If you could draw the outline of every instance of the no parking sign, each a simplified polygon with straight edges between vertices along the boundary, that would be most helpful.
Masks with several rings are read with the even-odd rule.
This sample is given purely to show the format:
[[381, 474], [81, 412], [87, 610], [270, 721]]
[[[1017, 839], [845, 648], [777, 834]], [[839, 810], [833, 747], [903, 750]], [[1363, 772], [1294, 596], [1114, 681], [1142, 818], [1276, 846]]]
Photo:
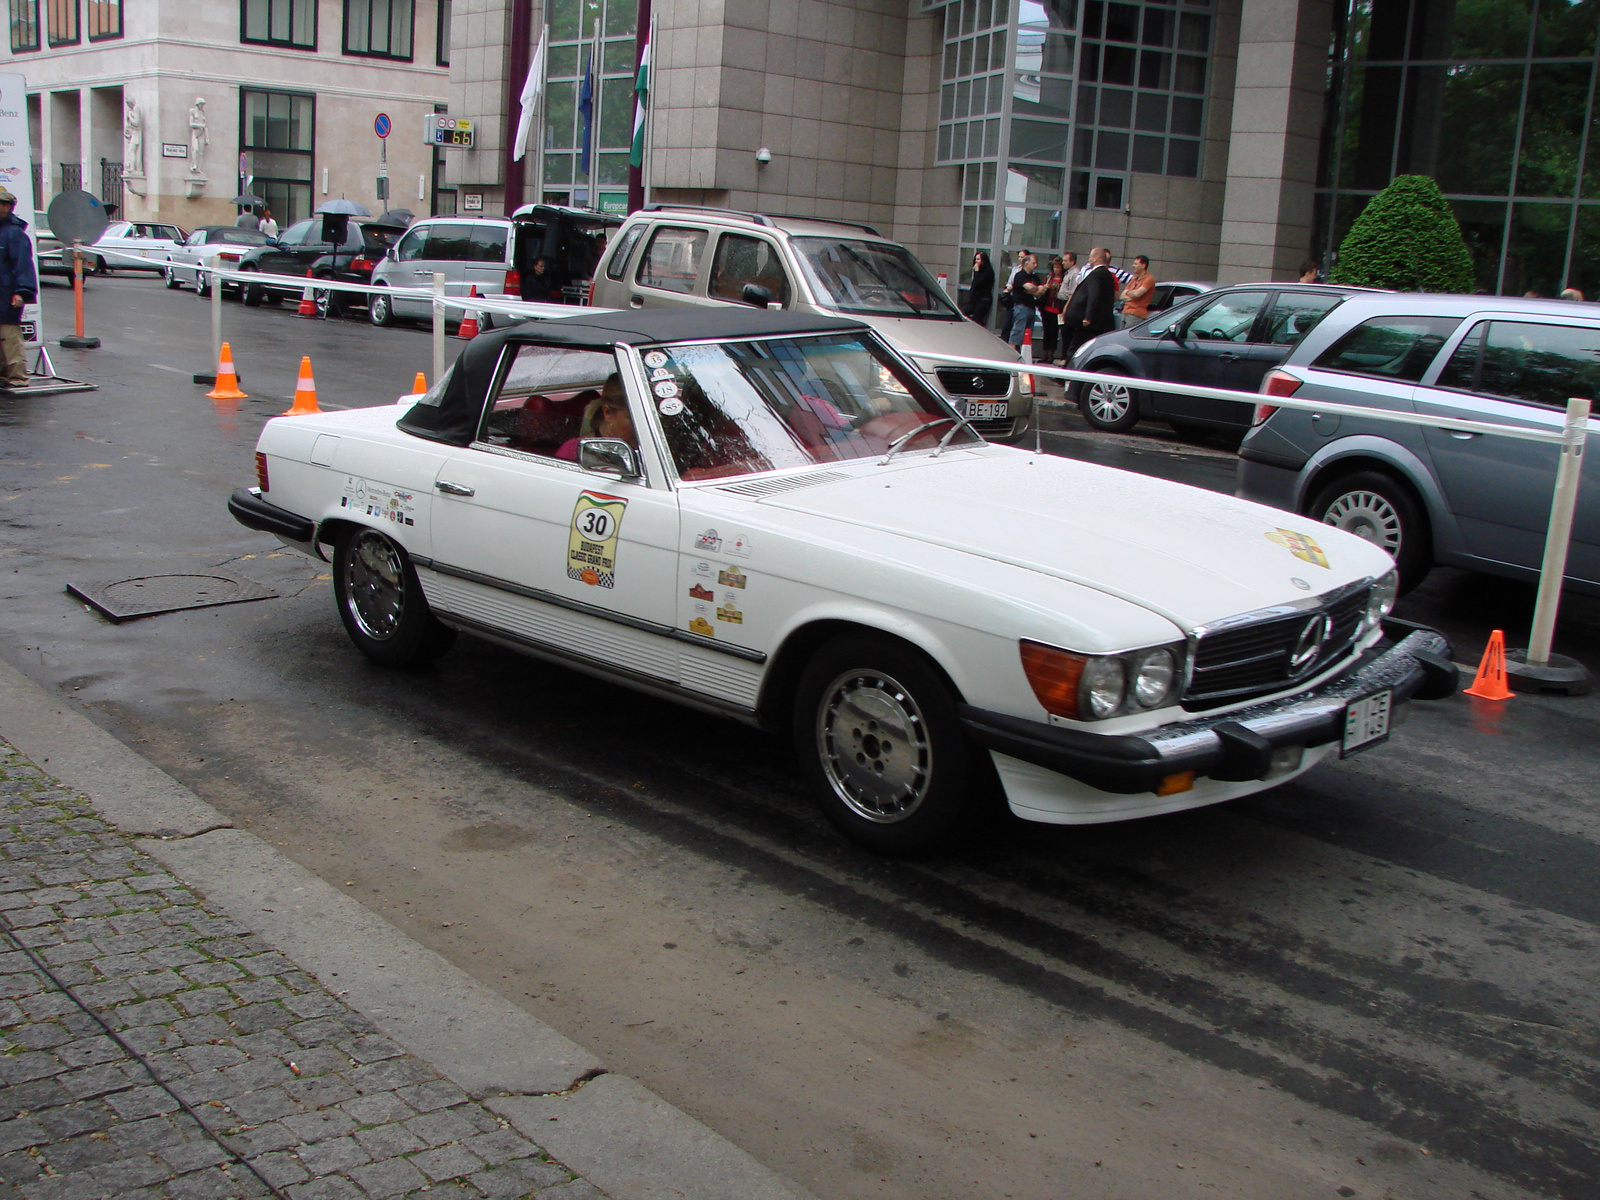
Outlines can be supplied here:
[[392, 126], [391, 120], [388, 114], [379, 112], [376, 117], [374, 123], [374, 130], [379, 139], [385, 139], [389, 136]]

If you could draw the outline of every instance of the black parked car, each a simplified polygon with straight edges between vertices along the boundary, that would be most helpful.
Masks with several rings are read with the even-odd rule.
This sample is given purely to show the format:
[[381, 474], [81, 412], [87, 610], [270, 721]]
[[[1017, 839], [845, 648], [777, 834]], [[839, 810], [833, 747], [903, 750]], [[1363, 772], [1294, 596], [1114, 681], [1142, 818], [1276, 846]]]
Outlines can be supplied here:
[[1195, 297], [1130, 328], [1107, 333], [1084, 344], [1073, 357], [1072, 368], [1130, 377], [1130, 383], [1072, 384], [1072, 394], [1089, 425], [1107, 431], [1128, 430], [1142, 418], [1162, 419], [1181, 431], [1223, 429], [1242, 435], [1250, 426], [1254, 403], [1196, 399], [1136, 388], [1131, 382], [1140, 378], [1255, 392], [1262, 380], [1324, 316], [1351, 295], [1369, 290], [1342, 286], [1257, 283], [1217, 289]]
[[[365, 285], [370, 283], [375, 267], [404, 233], [405, 228], [390, 222], [352, 220], [349, 225], [349, 233], [342, 245], [317, 258], [311, 265], [313, 278], [333, 280]], [[366, 310], [368, 297], [366, 293], [340, 291], [328, 288], [315, 288], [313, 295], [319, 317], [338, 316], [347, 309]]]
[[[389, 223], [347, 221], [344, 240], [336, 244], [323, 239], [323, 218], [316, 216], [290, 225], [275, 241], [250, 251], [241, 258], [238, 270], [302, 277], [310, 270], [314, 278], [331, 278], [360, 283], [369, 283], [373, 267], [403, 230]], [[289, 299], [298, 300], [304, 289], [253, 283], [244, 288], [244, 303], [253, 306]], [[320, 311], [326, 311], [329, 299], [325, 291], [316, 294]]]

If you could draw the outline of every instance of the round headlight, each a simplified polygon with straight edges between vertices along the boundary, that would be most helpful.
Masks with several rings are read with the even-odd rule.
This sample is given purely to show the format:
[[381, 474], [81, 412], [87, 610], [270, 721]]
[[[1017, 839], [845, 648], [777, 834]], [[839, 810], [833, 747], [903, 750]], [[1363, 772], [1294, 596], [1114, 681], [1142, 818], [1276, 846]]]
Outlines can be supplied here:
[[1133, 694], [1138, 704], [1144, 708], [1155, 708], [1166, 702], [1171, 697], [1177, 674], [1175, 658], [1169, 650], [1161, 649], [1144, 654], [1138, 662], [1133, 687]]
[[1369, 628], [1375, 625], [1393, 611], [1398, 591], [1398, 577], [1396, 571], [1392, 570], [1375, 582], [1369, 593], [1367, 611], [1367, 623]]
[[1092, 658], [1085, 665], [1080, 684], [1086, 715], [1094, 719], [1103, 719], [1114, 715], [1122, 706], [1126, 688], [1125, 672], [1121, 660], [1116, 658]]

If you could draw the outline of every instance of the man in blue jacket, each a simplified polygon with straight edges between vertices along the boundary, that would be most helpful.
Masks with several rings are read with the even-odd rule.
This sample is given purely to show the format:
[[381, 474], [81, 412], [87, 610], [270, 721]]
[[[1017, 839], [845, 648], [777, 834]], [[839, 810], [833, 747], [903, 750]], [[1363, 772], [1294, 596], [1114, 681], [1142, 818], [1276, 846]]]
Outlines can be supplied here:
[[27, 223], [14, 215], [16, 197], [7, 189], [0, 185], [0, 304], [0, 353], [4, 357], [3, 371], [0, 375], [0, 388], [26, 388], [29, 378], [24, 353], [24, 343], [21, 325], [23, 306], [37, 299], [37, 279], [31, 242], [26, 232]]

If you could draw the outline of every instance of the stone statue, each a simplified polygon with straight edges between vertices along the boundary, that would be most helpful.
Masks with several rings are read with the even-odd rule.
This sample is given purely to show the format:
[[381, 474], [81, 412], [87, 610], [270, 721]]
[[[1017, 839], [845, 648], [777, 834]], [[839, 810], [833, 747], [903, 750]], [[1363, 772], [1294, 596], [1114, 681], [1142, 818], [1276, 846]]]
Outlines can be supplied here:
[[143, 143], [142, 116], [133, 97], [125, 97], [125, 110], [124, 133], [125, 147], [123, 175], [143, 175]]
[[191, 160], [190, 173], [196, 175], [203, 174], [203, 158], [209, 141], [204, 97], [196, 97], [193, 104], [188, 111], [188, 118], [190, 130], [190, 152]]

